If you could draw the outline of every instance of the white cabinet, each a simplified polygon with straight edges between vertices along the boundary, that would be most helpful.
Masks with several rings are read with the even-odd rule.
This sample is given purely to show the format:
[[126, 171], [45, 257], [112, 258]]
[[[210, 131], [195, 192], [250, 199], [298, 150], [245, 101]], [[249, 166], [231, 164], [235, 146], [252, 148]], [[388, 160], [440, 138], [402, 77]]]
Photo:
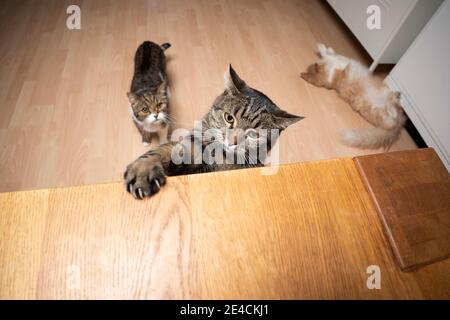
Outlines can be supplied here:
[[[432, 15], [442, 2], [442, 0], [328, 0], [328, 2], [356, 37], [370, 55], [374, 61], [371, 67], [371, 71], [380, 63], [396, 63], [409, 46]], [[366, 22], [369, 16], [366, 9], [372, 5], [376, 5], [380, 10], [380, 15], [381, 29], [369, 29]]]
[[386, 82], [394, 89], [402, 92], [402, 104], [408, 115], [428, 145], [435, 148], [449, 171], [450, 169], [450, 40], [450, 1], [446, 0], [431, 19], [388, 76]]

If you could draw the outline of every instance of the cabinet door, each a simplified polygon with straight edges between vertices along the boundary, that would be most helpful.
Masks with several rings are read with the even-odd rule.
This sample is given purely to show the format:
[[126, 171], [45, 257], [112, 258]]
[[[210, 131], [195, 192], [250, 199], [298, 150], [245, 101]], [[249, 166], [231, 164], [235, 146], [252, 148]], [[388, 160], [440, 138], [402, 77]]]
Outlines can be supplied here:
[[449, 57], [450, 47], [449, 35], [450, 25], [450, 1], [446, 0], [435, 14], [392, 71], [388, 79], [394, 87], [403, 92], [404, 108], [428, 145], [434, 147], [446, 165], [450, 170], [450, 61]]
[[[378, 57], [393, 35], [400, 26], [414, 6], [418, 0], [328, 0], [329, 3], [358, 39], [374, 60]], [[381, 29], [368, 30], [367, 26], [367, 17], [368, 19], [367, 8], [371, 5], [376, 5], [380, 8], [381, 16]]]

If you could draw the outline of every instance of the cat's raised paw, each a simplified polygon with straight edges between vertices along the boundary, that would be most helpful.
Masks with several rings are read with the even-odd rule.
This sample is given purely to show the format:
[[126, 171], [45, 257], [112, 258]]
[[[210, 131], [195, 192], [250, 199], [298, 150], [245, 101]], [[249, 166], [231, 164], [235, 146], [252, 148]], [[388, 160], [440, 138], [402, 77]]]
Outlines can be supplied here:
[[143, 159], [138, 159], [127, 167], [124, 175], [126, 190], [136, 198], [140, 200], [158, 193], [161, 188], [166, 182], [166, 177], [163, 168], [158, 164], [153, 164], [148, 162]]

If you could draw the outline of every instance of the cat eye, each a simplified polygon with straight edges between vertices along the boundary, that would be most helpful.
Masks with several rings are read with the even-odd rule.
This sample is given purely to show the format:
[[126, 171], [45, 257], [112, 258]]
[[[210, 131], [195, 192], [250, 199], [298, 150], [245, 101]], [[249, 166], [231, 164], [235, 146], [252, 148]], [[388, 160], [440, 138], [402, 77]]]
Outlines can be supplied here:
[[144, 107], [142, 110], [142, 112], [146, 112], [145, 113], [149, 112], [149, 108], [148, 107]]
[[225, 122], [227, 122], [229, 124], [233, 124], [234, 122], [234, 117], [230, 114], [226, 112], [223, 115]]
[[250, 129], [246, 131], [247, 138], [248, 137], [252, 139], [257, 139], [259, 138], [259, 134], [256, 130]]

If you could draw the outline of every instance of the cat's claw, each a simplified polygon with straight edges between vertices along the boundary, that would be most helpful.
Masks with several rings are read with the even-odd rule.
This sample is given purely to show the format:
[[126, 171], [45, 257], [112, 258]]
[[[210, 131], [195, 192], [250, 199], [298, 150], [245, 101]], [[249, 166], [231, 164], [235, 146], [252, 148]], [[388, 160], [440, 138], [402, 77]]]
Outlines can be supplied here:
[[127, 169], [124, 174], [125, 183], [127, 192], [133, 195], [135, 198], [140, 200], [153, 195], [157, 193], [166, 182], [166, 178], [163, 169], [159, 164], [155, 164], [147, 163], [138, 159], [127, 167]]

